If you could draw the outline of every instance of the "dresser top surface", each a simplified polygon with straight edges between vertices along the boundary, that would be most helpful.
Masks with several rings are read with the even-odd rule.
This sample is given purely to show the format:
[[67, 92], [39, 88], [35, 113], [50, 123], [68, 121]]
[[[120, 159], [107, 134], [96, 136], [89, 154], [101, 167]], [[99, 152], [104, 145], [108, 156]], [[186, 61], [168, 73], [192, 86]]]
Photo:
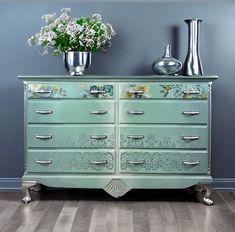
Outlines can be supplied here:
[[96, 76], [92, 75], [92, 76], [87, 75], [83, 76], [75, 76], [75, 77], [67, 75], [19, 75], [18, 78], [25, 81], [64, 81], [68, 82], [85, 81], [116, 81], [154, 81], [159, 82], [166, 81], [186, 82], [184, 81], [191, 82], [208, 82], [216, 80], [219, 77], [215, 75], [207, 76], [169, 76], [157, 75], [127, 76], [129, 75], [124, 76], [116, 75], [117, 76], [112, 75], [106, 76]]

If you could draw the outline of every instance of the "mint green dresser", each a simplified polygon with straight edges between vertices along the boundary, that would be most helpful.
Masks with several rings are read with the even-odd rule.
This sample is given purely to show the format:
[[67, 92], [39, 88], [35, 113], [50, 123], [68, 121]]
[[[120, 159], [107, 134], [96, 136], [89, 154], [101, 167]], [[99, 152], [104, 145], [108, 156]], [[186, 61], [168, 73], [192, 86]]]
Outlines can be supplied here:
[[86, 76], [82, 77], [58, 76], [20, 76], [19, 78], [24, 81], [25, 91], [25, 172], [22, 178], [22, 184], [26, 194], [23, 200], [26, 204], [31, 201], [30, 191], [38, 191], [42, 185], [53, 187], [76, 188], [101, 188], [114, 197], [122, 196], [131, 189], [172, 189], [193, 187], [199, 200], [209, 205], [213, 203], [209, 198], [210, 192], [209, 185], [212, 181], [210, 166], [211, 160], [211, 83], [218, 78], [214, 76], [192, 77], [179, 76], [175, 77], [163, 76]]

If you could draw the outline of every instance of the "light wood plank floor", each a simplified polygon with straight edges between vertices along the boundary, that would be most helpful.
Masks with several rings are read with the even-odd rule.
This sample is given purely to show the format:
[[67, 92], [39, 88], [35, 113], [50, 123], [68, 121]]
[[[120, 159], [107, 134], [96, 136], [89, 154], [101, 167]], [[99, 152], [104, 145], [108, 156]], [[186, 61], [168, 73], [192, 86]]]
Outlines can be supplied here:
[[33, 195], [34, 200], [28, 205], [21, 204], [22, 192], [0, 192], [0, 232], [71, 232], [170, 232], [235, 232], [235, 192], [213, 192], [211, 198], [215, 201], [215, 205], [211, 206], [207, 206], [197, 202], [193, 194], [189, 192], [181, 190], [169, 190], [165, 191], [161, 190], [132, 190], [123, 197], [117, 200], [113, 198], [101, 190], [58, 190], [48, 189], [41, 194], [35, 193]]

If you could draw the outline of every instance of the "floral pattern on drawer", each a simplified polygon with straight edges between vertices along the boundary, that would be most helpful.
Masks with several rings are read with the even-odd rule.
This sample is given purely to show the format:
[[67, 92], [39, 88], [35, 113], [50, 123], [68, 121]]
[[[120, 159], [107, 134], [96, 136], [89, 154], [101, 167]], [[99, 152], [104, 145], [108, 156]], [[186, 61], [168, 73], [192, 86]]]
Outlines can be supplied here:
[[66, 90], [61, 87], [57, 85], [53, 85], [39, 84], [29, 84], [28, 89], [28, 98], [61, 98], [65, 96], [66, 96]]
[[164, 98], [173, 98], [192, 99], [207, 99], [208, 95], [208, 89], [207, 85], [195, 84], [160, 84], [161, 88], [162, 88], [160, 92]]
[[[120, 157], [121, 161], [121, 170], [125, 172], [129, 170], [131, 172], [147, 172], [172, 173], [181, 173], [193, 171], [199, 173], [203, 172], [207, 173], [207, 158], [206, 154], [202, 153], [195, 154], [193, 155], [189, 153], [171, 152], [151, 152], [153, 153], [147, 152], [122, 152]], [[193, 165], [184, 164], [184, 162], [194, 162], [197, 164]]]
[[151, 98], [150, 87], [149, 85], [145, 84], [129, 84], [128, 88], [123, 90], [122, 95], [125, 98], [141, 98], [146, 99]]
[[[81, 98], [113, 98], [114, 96], [114, 91], [113, 84], [81, 84], [80, 86], [79, 93]], [[94, 91], [94, 93], [91, 92]]]

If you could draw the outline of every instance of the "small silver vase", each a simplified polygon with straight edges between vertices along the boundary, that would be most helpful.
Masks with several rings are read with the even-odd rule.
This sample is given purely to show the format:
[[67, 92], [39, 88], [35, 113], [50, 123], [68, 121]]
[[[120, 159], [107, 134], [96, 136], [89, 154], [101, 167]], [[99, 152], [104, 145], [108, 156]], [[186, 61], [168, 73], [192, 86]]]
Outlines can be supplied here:
[[182, 67], [182, 63], [178, 60], [172, 57], [171, 50], [171, 45], [167, 44], [165, 47], [164, 55], [163, 56], [159, 58], [155, 61], [154, 62], [152, 66], [156, 74], [163, 75], [172, 75], [176, 74], [180, 71]]
[[65, 67], [72, 77], [73, 76], [78, 76], [85, 75], [85, 70], [90, 67], [91, 61], [91, 53], [89, 52], [78, 52], [71, 51], [64, 53], [64, 56], [63, 56]]

